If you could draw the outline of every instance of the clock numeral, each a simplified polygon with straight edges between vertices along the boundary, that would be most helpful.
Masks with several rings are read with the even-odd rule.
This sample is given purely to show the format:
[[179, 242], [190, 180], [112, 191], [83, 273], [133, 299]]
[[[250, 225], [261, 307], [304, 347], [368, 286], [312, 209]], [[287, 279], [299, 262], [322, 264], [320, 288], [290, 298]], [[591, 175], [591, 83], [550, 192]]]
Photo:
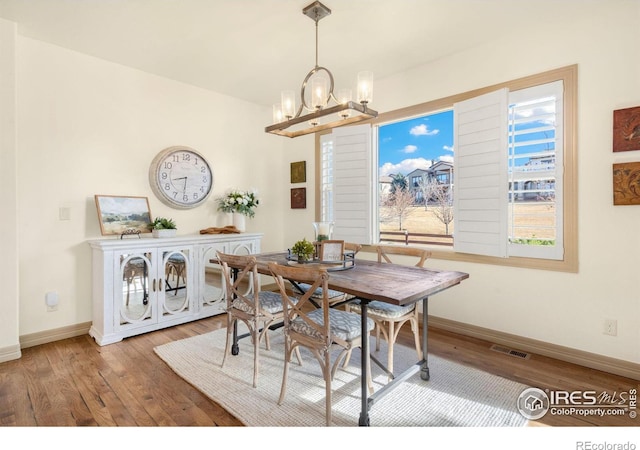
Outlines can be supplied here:
[[194, 193], [193, 194], [193, 200], [197, 200], [199, 197], [198, 193], [196, 192]]
[[168, 173], [166, 172], [161, 172], [160, 177], [162, 180], [166, 180], [168, 177]]
[[169, 191], [171, 187], [170, 183], [165, 183], [164, 188], [164, 189], [168, 191], [168, 189]]
[[202, 182], [204, 183], [208, 183], [208, 178], [207, 176], [203, 176], [202, 178]]
[[173, 169], [172, 168], [172, 163], [169, 161], [165, 161], [163, 164], [164, 169], [169, 170]]
[[202, 166], [200, 170], [201, 172], [202, 173], [206, 173], [207, 171], [205, 166]]
[[188, 202], [189, 200], [189, 196], [186, 194], [183, 195], [183, 200], [184, 202]]
[[183, 153], [182, 158], [183, 161], [190, 161], [191, 157], [191, 154], [187, 153]]

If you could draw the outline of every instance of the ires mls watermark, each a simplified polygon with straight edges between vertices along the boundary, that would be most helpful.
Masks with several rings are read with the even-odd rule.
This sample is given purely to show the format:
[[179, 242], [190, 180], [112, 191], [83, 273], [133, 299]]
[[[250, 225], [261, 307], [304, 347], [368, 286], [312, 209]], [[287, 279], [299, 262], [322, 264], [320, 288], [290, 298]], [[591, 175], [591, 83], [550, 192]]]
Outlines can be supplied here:
[[626, 415], [633, 420], [637, 417], [637, 389], [631, 389], [627, 391], [608, 393], [610, 392], [582, 391], [543, 390], [538, 388], [527, 388], [519, 396], [517, 402], [517, 408], [524, 417], [530, 420], [536, 420], [544, 417], [547, 413], [560, 416], [622, 416]]

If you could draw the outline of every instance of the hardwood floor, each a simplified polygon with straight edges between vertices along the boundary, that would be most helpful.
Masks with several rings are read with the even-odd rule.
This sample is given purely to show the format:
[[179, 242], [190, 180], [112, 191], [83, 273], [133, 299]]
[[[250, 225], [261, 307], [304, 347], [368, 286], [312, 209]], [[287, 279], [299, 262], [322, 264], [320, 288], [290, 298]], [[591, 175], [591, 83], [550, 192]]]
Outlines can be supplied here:
[[[126, 339], [122, 342], [100, 347], [87, 335], [24, 349], [21, 359], [0, 364], [0, 425], [21, 427], [98, 426], [152, 427], [157, 426], [242, 426], [238, 420], [176, 375], [153, 351], [153, 347], [172, 341], [208, 332], [225, 326], [224, 316], [218, 316]], [[534, 387], [553, 390], [592, 390], [597, 392], [620, 393], [640, 388], [638, 381], [535, 355], [522, 359], [490, 350], [491, 343], [430, 328], [429, 335], [429, 352]], [[548, 415], [530, 425], [573, 426], [638, 426], [640, 419], [630, 419], [629, 415], [600, 417], [558, 416]], [[399, 342], [412, 346], [412, 338], [407, 325], [400, 334]]]

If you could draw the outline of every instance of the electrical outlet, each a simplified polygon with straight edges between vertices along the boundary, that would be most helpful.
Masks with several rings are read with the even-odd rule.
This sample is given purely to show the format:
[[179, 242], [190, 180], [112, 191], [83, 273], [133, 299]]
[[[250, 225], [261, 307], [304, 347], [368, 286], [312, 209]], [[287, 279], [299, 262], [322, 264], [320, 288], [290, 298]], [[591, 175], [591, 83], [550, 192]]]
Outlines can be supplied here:
[[58, 293], [54, 291], [46, 293], [45, 298], [45, 303], [47, 308], [47, 312], [53, 312], [58, 310], [58, 306], [59, 300]]
[[617, 336], [617, 320], [609, 319], [605, 319], [604, 323], [604, 327], [603, 334], [613, 336]]

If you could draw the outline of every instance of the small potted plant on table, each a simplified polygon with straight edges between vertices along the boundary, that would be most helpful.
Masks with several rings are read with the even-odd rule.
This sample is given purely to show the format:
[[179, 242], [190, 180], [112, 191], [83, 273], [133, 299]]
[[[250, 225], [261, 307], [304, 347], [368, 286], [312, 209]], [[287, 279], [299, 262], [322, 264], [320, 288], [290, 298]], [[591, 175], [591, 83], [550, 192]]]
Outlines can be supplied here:
[[296, 242], [291, 249], [291, 253], [297, 256], [299, 262], [309, 261], [313, 259], [314, 254], [315, 250], [315, 246], [305, 238]]
[[173, 219], [169, 219], [161, 217], [157, 217], [150, 225], [151, 232], [154, 238], [168, 237], [172, 237], [176, 235], [177, 231], [176, 225]]

